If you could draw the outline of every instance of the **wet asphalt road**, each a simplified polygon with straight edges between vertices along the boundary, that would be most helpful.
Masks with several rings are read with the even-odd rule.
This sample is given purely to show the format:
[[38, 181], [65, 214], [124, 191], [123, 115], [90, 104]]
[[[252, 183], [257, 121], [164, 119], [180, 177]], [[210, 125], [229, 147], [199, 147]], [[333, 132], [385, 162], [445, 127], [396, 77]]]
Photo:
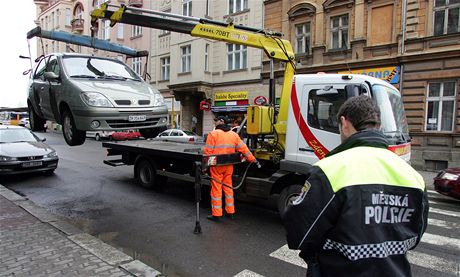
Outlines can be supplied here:
[[[124, 166], [116, 168], [103, 164], [106, 152], [99, 142], [89, 139], [82, 146], [72, 147], [66, 145], [61, 134], [51, 133], [40, 133], [58, 152], [60, 159], [58, 168], [53, 176], [32, 175], [3, 178], [0, 183], [25, 196], [38, 205], [66, 219], [81, 229], [97, 237], [169, 276], [233, 276], [247, 270], [266, 276], [305, 276], [306, 269], [269, 256], [273, 252], [286, 244], [284, 230], [278, 215], [275, 211], [253, 203], [236, 202], [237, 216], [235, 221], [225, 220], [219, 223], [210, 222], [203, 218], [209, 213], [210, 208], [207, 200], [203, 201], [201, 209], [203, 234], [197, 235], [193, 234], [195, 223], [195, 208], [193, 188], [190, 184], [170, 181], [162, 192], [144, 189], [136, 184], [133, 178], [132, 167]], [[432, 270], [413, 266], [414, 276], [446, 276]], [[432, 173], [428, 173], [425, 177], [430, 180]]]

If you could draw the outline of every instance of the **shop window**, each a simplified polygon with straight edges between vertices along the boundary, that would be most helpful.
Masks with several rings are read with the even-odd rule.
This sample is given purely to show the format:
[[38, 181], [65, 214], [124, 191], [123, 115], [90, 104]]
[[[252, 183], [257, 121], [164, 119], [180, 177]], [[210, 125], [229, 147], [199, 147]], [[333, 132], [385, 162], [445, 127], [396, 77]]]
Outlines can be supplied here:
[[455, 110], [456, 86], [458, 85], [453, 80], [448, 82], [434, 82], [429, 84], [428, 89], [426, 113], [425, 131], [446, 131], [451, 132], [454, 126]]
[[307, 23], [297, 24], [295, 25], [296, 35], [296, 54], [309, 54], [310, 52], [311, 40], [311, 36], [310, 29], [311, 31], [310, 25], [311, 27], [310, 22], [305, 22]]
[[332, 17], [331, 18], [331, 49], [348, 49], [348, 29], [349, 25], [348, 20], [348, 14], [344, 15]]
[[433, 23], [434, 21], [434, 35], [437, 36], [445, 34], [455, 33], [460, 31], [459, 25], [460, 11], [460, 0], [434, 0]]

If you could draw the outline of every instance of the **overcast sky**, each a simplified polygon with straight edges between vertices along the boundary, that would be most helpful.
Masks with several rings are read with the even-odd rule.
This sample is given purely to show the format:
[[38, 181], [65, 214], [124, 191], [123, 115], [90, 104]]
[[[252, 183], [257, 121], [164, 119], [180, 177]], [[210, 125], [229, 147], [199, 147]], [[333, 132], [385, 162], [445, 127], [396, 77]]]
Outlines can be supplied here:
[[[0, 107], [26, 107], [27, 89], [28, 76], [22, 75], [22, 72], [30, 68], [30, 64], [29, 60], [19, 58], [19, 55], [29, 56], [28, 44], [26, 37], [27, 32], [36, 26], [34, 20], [36, 15], [35, 3], [31, 0], [21, 0], [19, 1], [2, 1], [2, 13], [0, 17], [0, 35], [2, 39], [0, 43], [1, 56], [0, 69]], [[36, 54], [36, 39], [31, 39], [31, 48], [32, 56], [35, 60]]]

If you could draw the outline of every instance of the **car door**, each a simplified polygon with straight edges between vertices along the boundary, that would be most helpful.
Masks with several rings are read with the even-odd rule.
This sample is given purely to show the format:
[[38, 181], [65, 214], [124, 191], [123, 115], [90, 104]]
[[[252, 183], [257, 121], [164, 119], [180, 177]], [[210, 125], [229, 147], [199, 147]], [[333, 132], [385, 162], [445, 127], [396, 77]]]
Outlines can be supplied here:
[[50, 57], [46, 57], [39, 61], [39, 62], [34, 73], [33, 82], [34, 98], [41, 113], [41, 114], [45, 119], [52, 120], [54, 119], [53, 113], [52, 113], [50, 104], [49, 95], [49, 90], [50, 86], [48, 81], [45, 78], [44, 74], [47, 68], [46, 68], [49, 58]]
[[60, 77], [56, 79], [48, 79], [49, 86], [48, 97], [50, 110], [52, 115], [58, 123], [60, 121], [61, 117], [58, 110], [58, 100], [60, 100], [62, 87], [61, 82], [61, 69], [56, 56], [51, 56], [46, 67], [46, 72], [52, 72]]
[[169, 136], [168, 140], [175, 141], [181, 141], [181, 136], [179, 135], [181, 135], [179, 131], [177, 130], [172, 130]]

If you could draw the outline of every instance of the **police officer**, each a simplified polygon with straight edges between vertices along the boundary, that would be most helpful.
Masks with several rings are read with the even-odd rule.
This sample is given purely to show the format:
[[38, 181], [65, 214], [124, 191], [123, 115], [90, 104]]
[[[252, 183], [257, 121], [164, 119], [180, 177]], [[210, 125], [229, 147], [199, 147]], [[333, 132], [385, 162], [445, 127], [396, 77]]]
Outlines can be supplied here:
[[300, 255], [308, 264], [307, 276], [411, 276], [410, 265], [406, 256], [407, 251], [416, 247], [427, 227], [428, 203], [424, 179], [410, 165], [388, 149], [388, 140], [379, 129], [380, 125], [380, 113], [374, 102], [367, 96], [361, 95], [348, 99], [341, 107], [337, 115], [342, 143], [325, 157], [314, 165], [310, 176], [306, 182], [300, 196], [288, 208], [283, 218], [283, 222], [287, 231], [288, 248], [301, 250]]
[[[237, 151], [243, 154], [247, 161], [256, 163], [257, 161], [246, 145], [236, 133], [231, 131], [230, 122], [228, 118], [224, 116], [219, 116], [215, 118], [215, 129], [208, 134], [204, 148], [204, 155], [221, 154], [228, 154], [235, 153]], [[210, 167], [211, 183], [211, 205], [212, 215], [207, 217], [209, 220], [216, 221], [223, 215], [222, 202], [222, 190], [224, 191], [225, 199], [225, 211], [230, 218], [233, 218], [235, 212], [234, 199], [232, 184], [233, 165], [223, 165]], [[226, 186], [222, 186], [223, 182]]]

